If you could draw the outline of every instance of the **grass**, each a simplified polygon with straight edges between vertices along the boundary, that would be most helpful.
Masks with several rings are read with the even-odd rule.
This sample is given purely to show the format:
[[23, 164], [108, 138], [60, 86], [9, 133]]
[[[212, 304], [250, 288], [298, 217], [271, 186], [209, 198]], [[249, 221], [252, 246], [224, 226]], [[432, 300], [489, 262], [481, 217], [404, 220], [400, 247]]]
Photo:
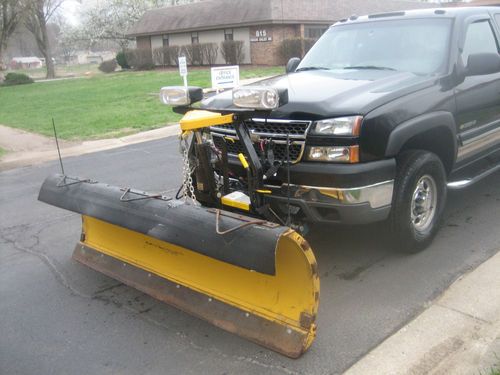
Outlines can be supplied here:
[[4, 149], [0, 147], [0, 159], [6, 154], [6, 150], [4, 150]]
[[[52, 118], [54, 118], [59, 136], [64, 139], [89, 139], [107, 136], [116, 136], [155, 128], [178, 121], [180, 117], [158, 101], [158, 93], [161, 86], [174, 85], [181, 85], [182, 81], [176, 69], [167, 71], [133, 72], [120, 72], [106, 75], [102, 74], [84, 78], [36, 83], [24, 86], [0, 87], [0, 124], [50, 136], [52, 135]], [[240, 75], [242, 79], [280, 74], [285, 70], [281, 67], [267, 67], [265, 68], [241, 68]], [[206, 69], [191, 69], [188, 78], [190, 85], [206, 87], [210, 85], [210, 70]]]

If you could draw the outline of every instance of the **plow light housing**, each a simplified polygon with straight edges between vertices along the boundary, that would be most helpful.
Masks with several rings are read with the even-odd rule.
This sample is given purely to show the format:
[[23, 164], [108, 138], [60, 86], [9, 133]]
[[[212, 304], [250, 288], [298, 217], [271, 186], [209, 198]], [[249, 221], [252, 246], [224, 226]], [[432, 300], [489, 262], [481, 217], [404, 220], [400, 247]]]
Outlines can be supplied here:
[[260, 110], [270, 110], [275, 109], [287, 102], [287, 90], [278, 91], [277, 89], [271, 88], [253, 86], [247, 86], [234, 89], [233, 92], [233, 104], [238, 107]]
[[194, 103], [203, 99], [203, 92], [202, 88], [198, 87], [171, 86], [170, 86], [160, 88], [160, 100], [163, 104], [173, 106], [186, 106], [190, 104]]

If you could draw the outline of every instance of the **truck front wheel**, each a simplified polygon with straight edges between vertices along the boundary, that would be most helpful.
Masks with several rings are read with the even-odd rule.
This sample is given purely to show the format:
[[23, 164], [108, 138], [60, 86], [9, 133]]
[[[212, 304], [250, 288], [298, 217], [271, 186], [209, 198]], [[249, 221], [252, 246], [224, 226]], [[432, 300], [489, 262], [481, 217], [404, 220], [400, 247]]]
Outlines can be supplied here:
[[397, 172], [393, 197], [391, 214], [389, 219], [390, 223], [391, 236], [396, 250], [407, 253], [415, 253], [424, 249], [431, 243], [438, 229], [446, 201], [446, 176], [443, 164], [439, 158], [431, 152], [418, 150], [412, 150], [403, 152], [397, 159]]

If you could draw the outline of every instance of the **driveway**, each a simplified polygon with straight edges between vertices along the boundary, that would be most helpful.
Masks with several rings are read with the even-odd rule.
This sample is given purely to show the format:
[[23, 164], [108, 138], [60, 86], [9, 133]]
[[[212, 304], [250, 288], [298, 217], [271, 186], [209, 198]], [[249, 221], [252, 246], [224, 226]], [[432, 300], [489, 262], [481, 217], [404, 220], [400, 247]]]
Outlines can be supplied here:
[[[308, 238], [318, 259], [321, 281], [321, 296], [318, 337], [309, 352], [297, 360], [291, 360], [212, 326], [80, 265], [71, 260], [71, 253], [80, 233], [80, 216], [36, 201], [39, 187], [46, 175], [59, 171], [57, 160], [40, 165], [0, 172], [0, 374], [178, 374], [327, 374], [340, 373], [375, 346], [414, 317], [459, 276], [479, 265], [494, 254], [500, 242], [500, 173], [462, 192], [450, 192], [443, 228], [431, 247], [422, 253], [411, 256], [393, 253], [385, 248], [380, 225], [361, 227], [314, 227]], [[181, 166], [176, 137], [163, 139], [65, 159], [66, 174], [90, 177], [121, 186], [133, 186], [145, 190], [174, 192], [179, 185]]]

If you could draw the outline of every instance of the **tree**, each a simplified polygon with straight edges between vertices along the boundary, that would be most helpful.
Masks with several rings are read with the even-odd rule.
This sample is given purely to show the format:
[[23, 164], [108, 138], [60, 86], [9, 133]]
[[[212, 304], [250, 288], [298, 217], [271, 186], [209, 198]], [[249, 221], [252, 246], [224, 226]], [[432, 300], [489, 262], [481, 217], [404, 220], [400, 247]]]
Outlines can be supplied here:
[[3, 50], [7, 47], [7, 42], [14, 32], [20, 21], [26, 9], [26, 2], [19, 0], [0, 0], [0, 65], [2, 62], [2, 54]]
[[55, 14], [65, 0], [28, 0], [28, 6], [25, 21], [26, 28], [34, 35], [38, 47], [45, 59], [47, 73], [46, 77], [49, 79], [55, 78], [55, 72], [52, 49], [47, 25], [49, 21]]
[[91, 45], [98, 40], [109, 40], [113, 41], [123, 50], [129, 46], [131, 39], [125, 36], [127, 32], [140, 18], [147, 10], [154, 8], [177, 5], [194, 2], [198, 0], [101, 0], [92, 7], [87, 9], [83, 16], [83, 29], [81, 34], [84, 38], [88, 39]]

